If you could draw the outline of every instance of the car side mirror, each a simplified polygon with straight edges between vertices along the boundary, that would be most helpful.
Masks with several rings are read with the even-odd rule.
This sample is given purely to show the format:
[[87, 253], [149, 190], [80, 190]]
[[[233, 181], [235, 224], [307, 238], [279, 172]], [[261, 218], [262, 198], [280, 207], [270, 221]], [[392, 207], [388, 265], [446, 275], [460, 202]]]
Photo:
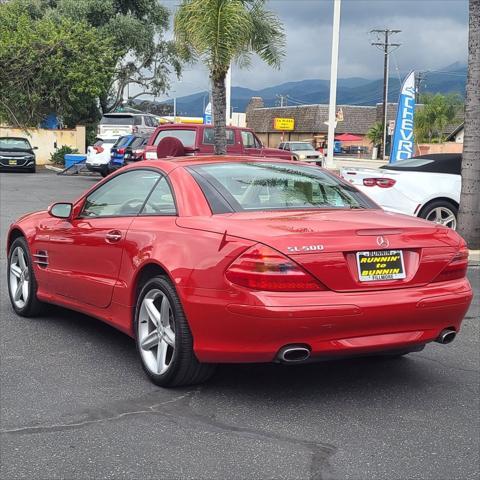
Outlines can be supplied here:
[[38, 146], [35, 146], [31, 148], [34, 150], [38, 150]]
[[49, 207], [48, 212], [52, 217], [64, 219], [68, 219], [71, 217], [73, 209], [73, 204], [71, 203], [63, 203], [59, 202], [54, 204]]

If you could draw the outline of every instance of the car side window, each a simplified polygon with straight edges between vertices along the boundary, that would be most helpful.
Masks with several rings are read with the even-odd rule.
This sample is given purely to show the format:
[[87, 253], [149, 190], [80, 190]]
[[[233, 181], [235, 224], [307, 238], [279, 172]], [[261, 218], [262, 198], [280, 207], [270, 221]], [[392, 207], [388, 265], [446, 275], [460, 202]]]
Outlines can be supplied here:
[[138, 169], [140, 170], [132, 170], [116, 176], [102, 185], [91, 193], [86, 199], [80, 216], [89, 218], [127, 216], [133, 216], [138, 214], [151, 191], [160, 176], [159, 173], [149, 170]]
[[253, 136], [254, 138], [255, 148], [259, 148], [259, 149], [263, 148], [263, 146], [260, 140], [254, 135]]
[[134, 124], [137, 125], [142, 125], [142, 116], [135, 116], [134, 119]]
[[169, 184], [165, 177], [162, 177], [158, 182], [145, 203], [140, 215], [162, 215], [171, 216], [176, 215], [176, 208], [174, 198]]
[[255, 146], [255, 139], [252, 133], [253, 132], [246, 131], [242, 131], [241, 134], [242, 138], [242, 142], [245, 148], [254, 148]]
[[[203, 144], [209, 145], [210, 144], [214, 144], [214, 130], [212, 127], [208, 127], [204, 129], [203, 138]], [[226, 130], [227, 141], [227, 145], [233, 145], [235, 142], [235, 137], [234, 132], [231, 128]]]
[[278, 147], [278, 148], [283, 150], [284, 148], [284, 144], [282, 143], [280, 143]]
[[289, 144], [285, 144], [284, 146], [284, 150], [289, 151], [290, 151], [290, 147]]

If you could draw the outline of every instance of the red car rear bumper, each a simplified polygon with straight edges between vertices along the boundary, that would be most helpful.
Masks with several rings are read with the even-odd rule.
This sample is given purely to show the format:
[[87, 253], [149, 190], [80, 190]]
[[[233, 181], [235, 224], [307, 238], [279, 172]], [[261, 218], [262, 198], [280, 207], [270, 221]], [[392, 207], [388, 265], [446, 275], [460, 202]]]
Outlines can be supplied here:
[[194, 351], [201, 362], [274, 362], [280, 348], [290, 344], [305, 344], [310, 348], [312, 357], [353, 355], [411, 347], [435, 340], [443, 329], [450, 327], [458, 331], [462, 320], [472, 300], [472, 291], [467, 279], [406, 289], [354, 293], [320, 292], [288, 293], [250, 292], [244, 291], [232, 292], [202, 289], [181, 289], [180, 294], [194, 338]]

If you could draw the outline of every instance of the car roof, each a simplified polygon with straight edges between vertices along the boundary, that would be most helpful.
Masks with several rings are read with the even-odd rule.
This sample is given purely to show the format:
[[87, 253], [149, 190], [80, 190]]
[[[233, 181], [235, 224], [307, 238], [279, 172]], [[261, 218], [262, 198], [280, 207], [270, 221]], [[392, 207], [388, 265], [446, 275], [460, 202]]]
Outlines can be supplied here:
[[254, 162], [283, 163], [299, 164], [302, 162], [269, 157], [267, 158], [242, 155], [234, 156], [230, 155], [220, 156], [210, 155], [212, 156], [199, 156], [195, 157], [191, 156], [175, 157], [166, 159], [148, 160], [144, 160], [140, 162], [136, 162], [124, 167], [128, 169], [133, 168], [158, 168], [167, 173], [179, 167], [186, 167], [196, 165], [218, 163], [250, 163]]
[[1, 135], [0, 140], [8, 139], [15, 140], [21, 140], [28, 141], [29, 143], [29, 139], [25, 137], [20, 137], [6, 136], [2, 136]]
[[[170, 123], [168, 124], [164, 124], [157, 127], [157, 129], [163, 130], [172, 129], [193, 129], [191, 130], [206, 128], [214, 128], [214, 126], [209, 124], [182, 123], [178, 123], [174, 124]], [[235, 130], [250, 131], [254, 131], [251, 129], [246, 127], [232, 126], [227, 126], [227, 129]]]
[[150, 116], [155, 117], [155, 115], [150, 114], [145, 112], [145, 113], [125, 112], [113, 112], [111, 113], [107, 113], [103, 114], [103, 117], [113, 117], [120, 116], [118, 117], [133, 116]]
[[[442, 154], [428, 154], [416, 156], [410, 159], [401, 161], [397, 163], [385, 165], [379, 168], [387, 170], [408, 171], [412, 171], [436, 173], [443, 173], [460, 175], [461, 173], [462, 154], [458, 153], [444, 153]], [[415, 165], [416, 160], [431, 160], [429, 163]], [[403, 167], [402, 162], [406, 162]], [[412, 162], [412, 165], [407, 164]]]

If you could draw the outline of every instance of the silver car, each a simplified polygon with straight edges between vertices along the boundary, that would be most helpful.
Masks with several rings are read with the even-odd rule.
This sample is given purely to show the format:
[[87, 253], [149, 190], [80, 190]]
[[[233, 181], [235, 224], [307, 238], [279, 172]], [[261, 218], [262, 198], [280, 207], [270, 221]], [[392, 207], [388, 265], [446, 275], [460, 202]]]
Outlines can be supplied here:
[[278, 148], [284, 150], [291, 152], [294, 160], [298, 160], [304, 162], [310, 162], [315, 163], [319, 166], [323, 166], [324, 158], [322, 154], [314, 149], [312, 145], [308, 142], [294, 141], [287, 141], [279, 144]]
[[154, 132], [158, 125], [158, 122], [155, 116], [148, 114], [126, 113], [107, 113], [109, 114], [104, 114], [97, 129], [98, 136], [104, 138], [117, 138], [124, 135], [129, 135], [133, 134], [141, 136], [148, 139]]

